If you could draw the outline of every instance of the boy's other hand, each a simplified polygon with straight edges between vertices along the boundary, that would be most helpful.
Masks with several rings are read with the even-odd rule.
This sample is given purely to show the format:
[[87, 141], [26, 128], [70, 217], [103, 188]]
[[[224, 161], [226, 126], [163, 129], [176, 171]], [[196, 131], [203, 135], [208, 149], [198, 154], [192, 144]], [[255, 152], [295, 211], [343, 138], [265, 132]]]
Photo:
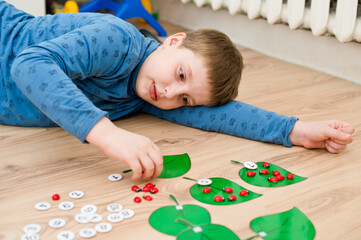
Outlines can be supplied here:
[[307, 122], [297, 121], [292, 131], [290, 132], [289, 137], [292, 144], [295, 145], [303, 146], [307, 148], [325, 148], [331, 153], [337, 153], [345, 149], [347, 145], [352, 142], [352, 135], [354, 132], [353, 126], [348, 123], [342, 121], [336, 120], [328, 120], [330, 121], [325, 121]]
[[148, 138], [122, 129], [117, 127], [107, 118], [103, 117], [92, 129], [87, 136], [85, 140], [97, 146], [106, 154], [110, 157], [125, 162], [131, 168], [133, 173], [132, 178], [133, 180], [140, 179], [144, 180], [156, 177], [161, 173], [163, 166], [163, 158], [159, 148]]

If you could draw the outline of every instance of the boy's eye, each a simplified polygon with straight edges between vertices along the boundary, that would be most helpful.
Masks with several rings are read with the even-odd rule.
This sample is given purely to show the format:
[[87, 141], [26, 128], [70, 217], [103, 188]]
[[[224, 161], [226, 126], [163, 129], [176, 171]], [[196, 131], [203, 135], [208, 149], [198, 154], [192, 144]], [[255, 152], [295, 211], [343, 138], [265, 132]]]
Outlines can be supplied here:
[[183, 71], [182, 67], [181, 69], [180, 67], [179, 76], [181, 80], [182, 78], [182, 81], [185, 77]]
[[184, 95], [183, 98], [184, 105], [188, 105], [188, 100], [187, 96]]

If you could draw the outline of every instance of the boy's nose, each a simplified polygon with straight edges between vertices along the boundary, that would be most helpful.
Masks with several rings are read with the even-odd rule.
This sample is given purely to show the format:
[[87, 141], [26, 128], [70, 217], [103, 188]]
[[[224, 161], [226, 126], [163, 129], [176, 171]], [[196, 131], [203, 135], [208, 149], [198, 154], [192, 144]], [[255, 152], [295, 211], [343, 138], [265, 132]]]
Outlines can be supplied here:
[[163, 93], [165, 98], [170, 99], [172, 99], [182, 94], [183, 94], [184, 90], [182, 86], [176, 85], [172, 85], [170, 86], [166, 86], [168, 87], [164, 88], [164, 92]]

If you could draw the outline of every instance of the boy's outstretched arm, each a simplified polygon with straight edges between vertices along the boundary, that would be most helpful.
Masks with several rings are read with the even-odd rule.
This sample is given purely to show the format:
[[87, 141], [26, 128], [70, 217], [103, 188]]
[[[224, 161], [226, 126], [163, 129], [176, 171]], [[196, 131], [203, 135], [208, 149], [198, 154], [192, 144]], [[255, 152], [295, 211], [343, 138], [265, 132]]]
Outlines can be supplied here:
[[294, 145], [304, 146], [306, 148], [325, 148], [331, 153], [337, 153], [342, 150], [346, 149], [347, 144], [352, 143], [352, 134], [354, 130], [353, 126], [348, 123], [337, 120], [330, 120], [328, 121], [321, 121], [309, 122], [297, 121], [289, 135], [290, 141]]
[[[144, 180], [158, 176], [161, 172], [163, 167], [163, 159], [159, 148], [148, 138], [122, 129], [115, 126], [107, 117], [103, 117], [90, 131], [86, 137], [85, 140], [92, 144], [96, 145], [98, 147], [106, 154], [112, 158], [122, 161], [129, 165], [132, 170], [133, 174], [132, 178], [135, 180], [141, 178]], [[144, 174], [141, 173], [144, 169]]]
[[347, 144], [352, 142], [351, 134], [354, 132], [354, 128], [350, 124], [336, 120], [331, 121], [309, 122], [300, 121], [294, 117], [289, 117], [265, 110], [251, 105], [236, 101], [233, 101], [229, 103], [221, 106], [213, 107], [198, 106], [194, 107], [186, 107], [170, 110], [163, 110], [149, 104], [144, 107], [143, 112], [180, 124], [209, 131], [213, 131], [254, 140], [279, 144], [286, 146], [299, 145], [308, 148], [325, 148], [332, 153], [336, 153], [346, 148]]

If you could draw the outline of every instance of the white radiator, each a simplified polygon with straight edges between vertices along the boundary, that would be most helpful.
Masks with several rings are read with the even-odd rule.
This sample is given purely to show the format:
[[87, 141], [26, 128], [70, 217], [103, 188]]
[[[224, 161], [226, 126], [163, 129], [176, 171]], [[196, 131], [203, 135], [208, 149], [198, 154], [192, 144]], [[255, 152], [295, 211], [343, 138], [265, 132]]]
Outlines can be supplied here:
[[184, 3], [193, 2], [199, 7], [210, 5], [215, 10], [227, 9], [231, 16], [238, 13], [247, 14], [249, 19], [255, 19], [261, 17], [266, 18], [269, 24], [286, 23], [292, 29], [302, 28], [306, 29], [310, 29], [315, 36], [330, 34], [334, 35], [340, 42], [345, 42], [354, 41], [361, 42], [361, 8], [359, 0], [307, 0], [220, 0], [180, 0]]

